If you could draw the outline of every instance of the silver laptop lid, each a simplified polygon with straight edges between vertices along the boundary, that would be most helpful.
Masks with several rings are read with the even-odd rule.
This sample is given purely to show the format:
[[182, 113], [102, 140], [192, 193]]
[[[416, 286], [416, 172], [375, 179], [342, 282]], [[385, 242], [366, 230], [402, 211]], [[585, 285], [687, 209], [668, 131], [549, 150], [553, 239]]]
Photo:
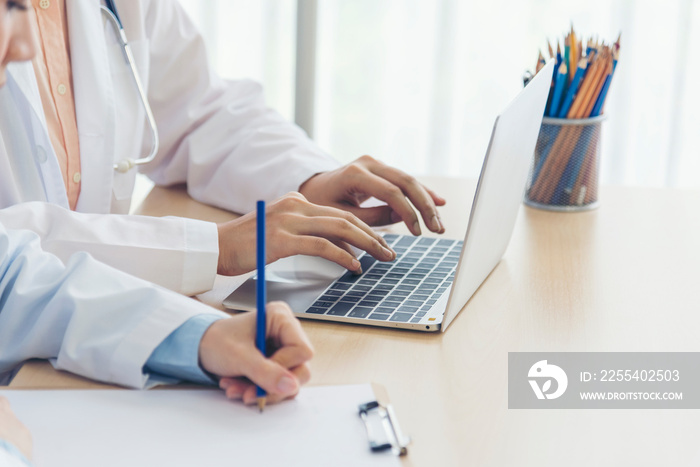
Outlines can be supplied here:
[[508, 246], [522, 200], [551, 82], [554, 61], [552, 59], [515, 98], [496, 120], [476, 190], [462, 252], [440, 330], [444, 331], [499, 262]]

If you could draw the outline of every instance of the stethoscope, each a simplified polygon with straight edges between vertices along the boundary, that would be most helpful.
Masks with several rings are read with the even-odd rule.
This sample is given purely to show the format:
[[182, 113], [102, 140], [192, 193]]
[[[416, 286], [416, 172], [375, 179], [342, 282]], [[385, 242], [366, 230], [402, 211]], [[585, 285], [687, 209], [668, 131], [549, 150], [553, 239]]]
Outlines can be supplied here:
[[136, 166], [146, 164], [153, 161], [159, 149], [159, 134], [153, 114], [146, 95], [144, 91], [131, 49], [128, 42], [120, 17], [114, 4], [113, 0], [105, 0], [106, 6], [100, 5], [101, 11], [110, 21], [114, 27], [121, 45], [126, 62], [130, 69], [143, 107], [145, 111], [147, 120], [151, 130], [152, 136], [152, 144], [150, 153], [145, 157], [133, 160], [129, 158], [120, 161], [114, 164], [114, 170], [124, 174]]

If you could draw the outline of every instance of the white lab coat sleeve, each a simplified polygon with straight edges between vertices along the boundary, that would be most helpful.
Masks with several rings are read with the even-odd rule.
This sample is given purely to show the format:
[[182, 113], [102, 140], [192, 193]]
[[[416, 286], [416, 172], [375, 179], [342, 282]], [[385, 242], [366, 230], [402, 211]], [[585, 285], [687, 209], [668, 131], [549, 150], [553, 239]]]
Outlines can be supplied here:
[[287, 121], [265, 105], [261, 86], [251, 81], [224, 81], [209, 66], [203, 39], [179, 4], [173, 0], [151, 0], [146, 2], [145, 29], [149, 44], [149, 71], [148, 96], [160, 131], [161, 147], [156, 161], [143, 169], [156, 183], [165, 185], [186, 182], [191, 196], [199, 201], [240, 213], [252, 211], [258, 199], [271, 200], [291, 191], [296, 191], [304, 181], [317, 173], [338, 168], [340, 164], [324, 152], [297, 126]]
[[13, 445], [4, 440], [0, 439], [0, 466], [5, 467], [32, 467], [32, 466], [22, 453]]
[[101, 381], [141, 389], [148, 384], [148, 377], [143, 374], [143, 367], [154, 350], [166, 337], [190, 318], [203, 314], [225, 314], [193, 300], [136, 278], [97, 261], [86, 253], [76, 253], [65, 265], [57, 258], [41, 249], [39, 237], [34, 232], [6, 229], [0, 223], [0, 380], [22, 362], [31, 358], [51, 359], [57, 368]]
[[75, 252], [86, 251], [98, 260], [132, 275], [185, 295], [193, 295], [211, 289], [216, 275], [218, 259], [218, 232], [215, 224], [191, 219], [179, 218], [162, 218], [129, 215], [77, 213], [53, 204], [29, 201], [0, 210], [0, 223], [8, 229], [24, 229], [33, 231], [40, 236], [43, 249], [57, 256], [65, 263]]

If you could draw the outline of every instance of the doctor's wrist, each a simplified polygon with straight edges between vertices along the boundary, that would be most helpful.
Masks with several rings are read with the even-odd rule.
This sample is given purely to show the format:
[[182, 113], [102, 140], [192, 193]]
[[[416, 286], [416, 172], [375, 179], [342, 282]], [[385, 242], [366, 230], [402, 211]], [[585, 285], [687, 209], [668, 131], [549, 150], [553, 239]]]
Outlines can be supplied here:
[[223, 275], [227, 275], [226, 272], [228, 268], [225, 259], [229, 257], [227, 253], [228, 249], [226, 244], [223, 240], [225, 237], [225, 224], [217, 224], [218, 244], [218, 252], [217, 274]]
[[[239, 274], [241, 273], [235, 263], [236, 254], [232, 246], [233, 242], [231, 240], [234, 236], [232, 231], [236, 221], [232, 221], [221, 224], [217, 224], [218, 239], [219, 253], [217, 267], [217, 274], [229, 276]], [[242, 246], [242, 242], [237, 245], [240, 249]]]

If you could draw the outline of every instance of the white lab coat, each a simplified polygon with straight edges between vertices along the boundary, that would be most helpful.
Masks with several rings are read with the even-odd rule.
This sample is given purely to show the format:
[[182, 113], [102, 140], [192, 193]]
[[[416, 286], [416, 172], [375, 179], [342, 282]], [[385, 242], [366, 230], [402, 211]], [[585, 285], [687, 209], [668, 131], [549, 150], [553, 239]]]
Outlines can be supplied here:
[[208, 307], [194, 300], [139, 279], [98, 262], [86, 253], [75, 253], [65, 266], [58, 258], [42, 250], [37, 233], [24, 230], [7, 230], [0, 224], [0, 385], [19, 363], [30, 358], [50, 358], [56, 367], [94, 379], [136, 388], [143, 388], [150, 382], [142, 369], [155, 348], [173, 331], [190, 318], [200, 314], [226, 314]]
[[0, 465], [4, 467], [32, 467], [22, 459], [16, 455], [11, 454], [0, 446]]
[[[67, 0], [67, 16], [81, 160], [82, 185], [76, 213], [69, 211], [63, 178], [49, 139], [35, 76], [30, 62], [8, 65], [8, 85], [0, 93], [0, 221], [7, 229], [29, 229], [39, 234], [43, 248], [65, 261], [76, 251], [87, 251], [97, 259], [129, 273], [190, 296], [213, 287], [219, 246], [215, 224], [185, 219], [165, 219], [120, 215], [128, 213], [136, 170], [121, 175], [113, 170], [114, 161], [142, 156], [150, 146], [150, 132], [145, 129], [143, 111], [111, 25], [104, 20], [99, 10], [100, 0]], [[190, 195], [200, 201], [240, 213], [251, 211], [257, 199], [271, 200], [296, 189], [313, 174], [338, 167], [339, 163], [323, 153], [300, 129], [265, 107], [260, 86], [250, 81], [223, 81], [209, 69], [202, 38], [176, 0], [115, 0], [158, 125], [161, 147], [155, 161], [140, 170], [159, 184], [187, 183]]]

